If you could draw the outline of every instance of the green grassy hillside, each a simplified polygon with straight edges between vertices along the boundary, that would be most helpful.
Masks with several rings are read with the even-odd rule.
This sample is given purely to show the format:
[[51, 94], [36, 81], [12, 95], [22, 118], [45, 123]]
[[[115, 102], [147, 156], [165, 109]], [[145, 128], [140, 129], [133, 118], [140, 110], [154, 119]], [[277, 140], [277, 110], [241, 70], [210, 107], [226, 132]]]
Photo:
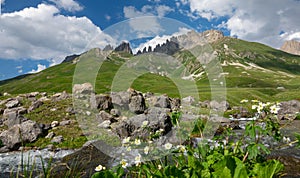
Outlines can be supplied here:
[[[258, 43], [250, 42], [232, 38], [224, 37], [224, 38], [212, 44], [212, 46], [217, 53], [217, 57], [222, 65], [223, 73], [219, 75], [224, 75], [226, 80], [227, 96], [229, 102], [236, 104], [242, 99], [246, 98], [251, 99], [257, 99], [265, 101], [300, 99], [300, 56], [292, 55]], [[13, 94], [26, 93], [34, 91], [47, 92], [51, 93], [64, 91], [71, 92], [72, 88], [73, 75], [77, 63], [67, 62], [49, 68], [39, 73], [18, 77], [0, 82], [0, 93], [7, 92]], [[110, 91], [114, 75], [119, 69], [123, 63], [131, 59], [133, 56], [129, 54], [120, 52], [113, 52], [103, 64], [98, 74], [96, 84], [96, 93], [102, 93]], [[153, 74], [148, 73], [139, 77], [133, 82], [132, 87], [143, 92], [166, 93], [173, 97], [178, 96], [179, 92], [175, 84], [168, 78]], [[182, 62], [193, 72], [197, 74], [204, 70], [202, 66], [198, 64], [188, 52], [181, 51], [174, 56], [183, 58]], [[195, 79], [198, 87], [200, 100], [210, 100], [210, 90], [208, 77], [204, 74], [200, 77]], [[96, 56], [92, 50], [87, 54]]]

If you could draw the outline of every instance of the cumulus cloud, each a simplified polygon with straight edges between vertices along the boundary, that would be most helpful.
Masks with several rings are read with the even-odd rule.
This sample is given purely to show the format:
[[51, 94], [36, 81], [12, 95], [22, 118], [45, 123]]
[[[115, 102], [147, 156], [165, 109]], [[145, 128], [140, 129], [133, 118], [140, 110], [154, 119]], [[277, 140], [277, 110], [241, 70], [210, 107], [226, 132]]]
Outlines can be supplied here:
[[[139, 36], [137, 37], [145, 37], [153, 35], [151, 34], [156, 34], [160, 32], [161, 31], [161, 27], [158, 21], [158, 18], [160, 18], [164, 16], [174, 10], [168, 6], [163, 5], [155, 6], [145, 5], [139, 10], [132, 6], [124, 6], [123, 11], [125, 18], [132, 18], [129, 22], [130, 27], [135, 31], [138, 32]], [[146, 19], [140, 18], [135, 18], [138, 17], [142, 17], [145, 16], [150, 16]]]
[[80, 4], [73, 0], [49, 0], [52, 2], [56, 4], [57, 6], [57, 7], [61, 8], [70, 12], [74, 12], [83, 10], [83, 8]]
[[38, 64], [37, 67], [37, 69], [33, 69], [29, 72], [27, 73], [37, 73], [41, 71], [46, 69], [47, 67], [44, 65]]
[[[189, 0], [190, 11], [196, 14], [200, 17], [208, 19], [210, 21], [224, 16], [227, 19], [222, 26], [227, 28], [230, 32], [232, 36], [235, 35], [242, 39], [261, 42], [279, 48], [284, 40], [291, 39], [298, 36], [297, 34], [300, 32], [299, 20], [300, 12], [299, 10], [300, 6], [300, 2], [295, 0], [288, 0], [284, 1], [278, 0], [268, 0], [262, 1], [258, 0], [248, 1], [222, 0]], [[281, 31], [285, 33], [285, 35], [280, 35]]]
[[22, 59], [26, 58], [35, 59], [44, 59], [53, 60], [53, 63], [58, 63], [62, 61], [66, 55], [81, 53], [93, 47], [98, 47], [102, 48], [109, 43], [114, 45], [114, 41], [110, 36], [103, 33], [100, 28], [95, 25], [86, 17], [65, 16], [61, 15], [59, 9], [52, 5], [40, 4], [36, 7], [26, 8], [20, 11], [2, 14], [0, 25], [0, 58], [9, 59]]

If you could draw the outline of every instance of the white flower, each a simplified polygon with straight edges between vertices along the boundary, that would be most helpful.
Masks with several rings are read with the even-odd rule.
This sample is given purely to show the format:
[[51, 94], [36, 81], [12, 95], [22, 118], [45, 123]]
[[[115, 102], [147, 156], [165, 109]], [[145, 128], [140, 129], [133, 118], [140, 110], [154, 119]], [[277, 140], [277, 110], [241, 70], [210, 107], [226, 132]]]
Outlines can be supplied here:
[[142, 126], [142, 127], [146, 127], [148, 125], [149, 121], [143, 121]]
[[130, 142], [130, 137], [126, 137], [128, 138], [124, 138], [122, 141], [123, 144], [126, 144]]
[[141, 143], [140, 139], [135, 139], [135, 145], [140, 145]]
[[257, 100], [251, 100], [251, 102], [256, 103], [260, 102]]
[[122, 159], [120, 163], [123, 168], [126, 168], [128, 165], [127, 160], [123, 159]]
[[244, 99], [239, 102], [241, 103], [247, 103], [249, 101], [246, 99]]
[[147, 145], [144, 149], [144, 153], [147, 155], [149, 153], [150, 147], [148, 146]]
[[186, 150], [185, 146], [181, 145], [177, 145], [177, 150], [178, 148], [179, 152], [183, 152], [182, 153], [186, 151]]
[[283, 141], [287, 143], [289, 143], [291, 141], [289, 137], [283, 137]]
[[253, 110], [257, 108], [258, 106], [256, 105], [252, 105], [252, 108]]
[[161, 165], [158, 165], [158, 170], [159, 170], [163, 167]]
[[172, 148], [172, 144], [170, 143], [166, 143], [164, 146], [166, 150], [170, 150]]
[[137, 167], [141, 162], [141, 155], [139, 153], [135, 158], [135, 163]]
[[280, 109], [281, 108], [276, 105], [272, 105], [270, 108], [270, 112], [274, 114], [278, 114], [278, 112]]
[[99, 171], [107, 169], [104, 167], [105, 166], [99, 165], [95, 168], [95, 171]]
[[126, 151], [130, 152], [131, 151], [131, 147], [129, 145], [126, 150]]

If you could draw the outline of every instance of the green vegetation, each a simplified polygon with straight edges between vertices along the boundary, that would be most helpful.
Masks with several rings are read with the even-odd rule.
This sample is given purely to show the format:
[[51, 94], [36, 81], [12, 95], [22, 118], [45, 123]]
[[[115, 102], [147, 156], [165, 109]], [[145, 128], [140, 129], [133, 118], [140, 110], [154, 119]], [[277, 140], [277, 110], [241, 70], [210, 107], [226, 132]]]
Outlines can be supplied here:
[[[154, 147], [150, 144], [137, 150], [135, 160], [133, 164], [128, 164], [129, 160], [121, 158], [120, 165], [107, 170], [102, 164], [95, 168], [96, 173], [92, 176], [93, 178], [108, 177], [159, 177], [205, 177], [209, 178], [214, 177], [242, 178], [251, 177], [257, 177], [264, 178], [279, 177], [283, 175], [284, 165], [277, 160], [266, 159], [266, 155], [270, 154], [271, 150], [264, 145], [263, 140], [267, 137], [272, 138], [271, 142], [282, 143], [283, 136], [280, 131], [281, 127], [275, 115], [277, 112], [276, 108], [279, 107], [273, 103], [268, 104], [264, 103], [257, 103], [255, 111], [258, 113], [264, 112], [266, 116], [262, 118], [248, 122], [244, 131], [241, 136], [236, 136], [234, 132], [229, 128], [224, 128], [222, 134], [211, 139], [202, 139], [196, 147], [187, 145], [173, 145], [167, 142], [162, 148], [170, 152], [170, 154], [159, 159], [148, 161], [141, 161], [153, 152], [157, 152], [158, 147]], [[195, 123], [194, 134], [201, 135], [206, 125], [205, 121], [199, 120]], [[123, 142], [125, 148], [134, 148], [135, 141], [130, 142], [130, 138], [125, 138]], [[180, 114], [175, 112], [172, 116], [173, 122], [180, 123]], [[287, 143], [287, 145], [297, 143], [300, 147], [300, 137], [298, 134], [297, 140]], [[263, 127], [262, 123], [266, 124]], [[148, 138], [153, 140], [153, 137]]]
[[[227, 98], [230, 103], [234, 105], [244, 98], [250, 98], [268, 101], [299, 99], [300, 79], [299, 66], [300, 68], [300, 57], [283, 52], [258, 43], [250, 42], [226, 37], [212, 44], [212, 46], [218, 53], [218, 58], [222, 67], [222, 74], [225, 78], [224, 86], [227, 88]], [[0, 90], [2, 93], [7, 92], [14, 94], [26, 93], [34, 91], [48, 92], [50, 93], [66, 91], [71, 93], [73, 77], [76, 64], [69, 62], [51, 67], [39, 73], [20, 77], [0, 82]], [[132, 55], [122, 52], [113, 52], [102, 64], [97, 76], [96, 83], [96, 93], [102, 93], [109, 92], [112, 87], [112, 82], [116, 73], [124, 63], [134, 58]], [[149, 73], [145, 73], [134, 80], [131, 87], [144, 92], [165, 93], [172, 97], [178, 97], [179, 93], [178, 89], [174, 82], [169, 78]], [[184, 51], [175, 54], [175, 58], [179, 60], [192, 73], [198, 74], [202, 71], [205, 71], [203, 67], [190, 52]], [[196, 83], [198, 90], [200, 100], [210, 100], [211, 89], [210, 82], [205, 73], [198, 78]], [[96, 50], [90, 50], [82, 59], [90, 58], [92, 62], [98, 60]], [[85, 65], [90, 66], [96, 65], [87, 60]], [[125, 80], [129, 73], [121, 73]], [[192, 95], [196, 93], [193, 91], [188, 92]], [[133, 77], [138, 74], [130, 73]], [[174, 74], [179, 76], [180, 70], [177, 70], [178, 74]], [[126, 86], [129, 84], [125, 83], [121, 86]], [[227, 49], [223, 48], [226, 44]], [[183, 82], [182, 86], [186, 86]]]

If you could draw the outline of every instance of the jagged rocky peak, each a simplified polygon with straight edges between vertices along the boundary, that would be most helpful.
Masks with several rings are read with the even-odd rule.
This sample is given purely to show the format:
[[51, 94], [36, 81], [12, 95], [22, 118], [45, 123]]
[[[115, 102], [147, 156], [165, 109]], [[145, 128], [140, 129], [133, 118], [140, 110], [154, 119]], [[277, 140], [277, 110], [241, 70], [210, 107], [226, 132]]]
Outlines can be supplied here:
[[107, 45], [103, 48], [103, 51], [110, 51], [114, 50], [112, 45], [109, 44]]
[[74, 59], [80, 56], [81, 55], [74, 54], [73, 55], [67, 56], [65, 58], [62, 63], [69, 62], [73, 61]]
[[132, 50], [129, 43], [124, 41], [120, 44], [120, 45], [115, 48], [115, 51], [119, 51], [126, 52], [132, 54], [133, 54], [132, 51]]
[[223, 32], [218, 30], [206, 30], [208, 31], [204, 31], [202, 34], [202, 35], [207, 41], [207, 42], [211, 43], [219, 40], [223, 38], [224, 36]]
[[296, 55], [300, 55], [300, 42], [295, 40], [288, 40], [290, 41], [285, 41], [281, 48], [280, 49], [285, 52]]

